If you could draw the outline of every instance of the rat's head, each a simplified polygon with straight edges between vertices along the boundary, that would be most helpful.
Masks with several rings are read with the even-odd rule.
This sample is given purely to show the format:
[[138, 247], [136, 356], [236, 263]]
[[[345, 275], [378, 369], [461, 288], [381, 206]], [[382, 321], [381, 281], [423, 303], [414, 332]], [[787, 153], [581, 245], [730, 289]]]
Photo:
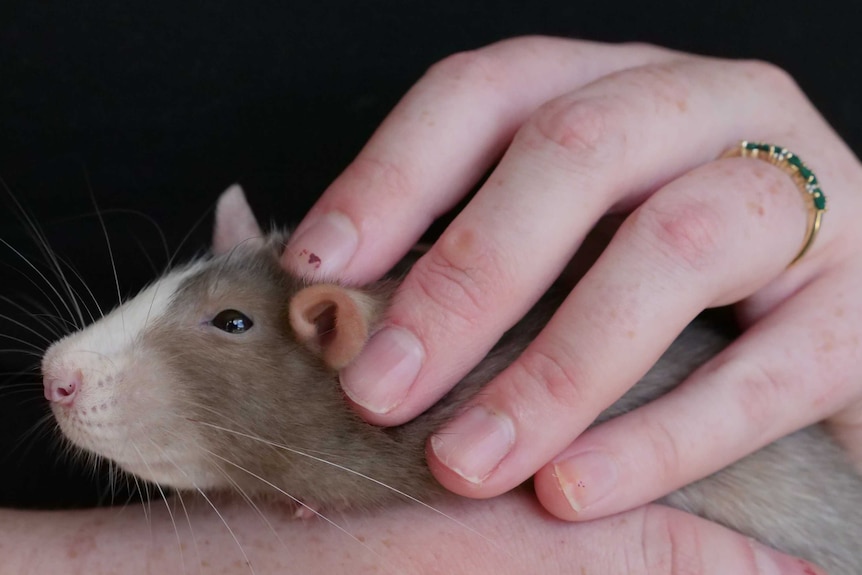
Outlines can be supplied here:
[[[381, 310], [382, 299], [367, 292], [328, 284], [313, 285], [284, 271], [279, 264], [284, 238], [282, 234], [262, 235], [238, 187], [223, 194], [217, 210], [213, 256], [172, 271], [96, 323], [55, 343], [43, 357], [44, 390], [63, 434], [74, 445], [116, 462], [121, 468], [143, 478], [177, 488], [226, 488], [241, 482], [236, 477], [269, 473], [260, 454], [275, 451], [270, 442], [287, 442], [301, 450], [315, 450], [304, 437], [327, 417], [344, 417], [345, 406], [338, 389], [336, 372], [359, 352]], [[239, 465], [248, 471], [238, 474]]]

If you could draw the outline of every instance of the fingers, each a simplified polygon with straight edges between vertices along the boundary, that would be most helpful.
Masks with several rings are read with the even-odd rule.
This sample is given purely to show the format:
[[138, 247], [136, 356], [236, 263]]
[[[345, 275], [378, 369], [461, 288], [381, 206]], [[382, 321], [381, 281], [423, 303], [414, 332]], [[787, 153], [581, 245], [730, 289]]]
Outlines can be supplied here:
[[[342, 373], [342, 385], [370, 422], [390, 425], [404, 422], [427, 408], [484, 356], [501, 334], [521, 317], [560, 272], [594, 222], [609, 208], [643, 197], [665, 181], [716, 156], [745, 128], [762, 131], [774, 106], [761, 86], [740, 83], [740, 68], [720, 65], [701, 69], [701, 63], [685, 61], [640, 68], [604, 78], [546, 105], [520, 130], [496, 170], [432, 248], [409, 273], [394, 300], [389, 315], [390, 328], [376, 335], [358, 360]], [[766, 172], [785, 179], [780, 184], [789, 191], [798, 220], [805, 219], [798, 192], [786, 176], [770, 166], [760, 166], [756, 174]], [[796, 249], [805, 225], [790, 218], [784, 222], [792, 232], [778, 235]], [[681, 223], [711, 226], [709, 213], [701, 213], [696, 219], [679, 214]], [[691, 250], [682, 243], [664, 247], [669, 258], [690, 256], [673, 250]], [[593, 404], [585, 407], [585, 417], [595, 416], [601, 406]], [[666, 344], [676, 333], [669, 323], [663, 336]], [[691, 124], [698, 125], [707, 138], [693, 136]], [[692, 228], [670, 234], [699, 233]], [[711, 240], [719, 244], [723, 239], [717, 232]], [[737, 233], [729, 224], [722, 233]], [[722, 192], [717, 202], [730, 202]]]
[[[387, 425], [400, 424], [426, 409], [484, 356], [501, 334], [521, 317], [560, 272], [591, 225], [612, 206], [645, 195], [677, 172], [715, 158], [743, 127], [768, 122], [773, 103], [767, 106], [760, 86], [740, 87], [738, 67], [717, 67], [686, 61], [631, 70], [602, 79], [546, 105], [521, 129], [503, 159], [482, 188], [406, 278], [394, 300], [388, 317], [391, 328], [376, 335], [358, 360], [342, 373], [342, 385], [370, 422]], [[690, 137], [692, 122], [711, 136], [705, 141]], [[697, 219], [679, 218], [709, 226], [710, 214], [701, 214]], [[784, 178], [782, 185], [791, 190], [799, 212], [799, 193]], [[715, 109], [719, 105], [736, 108], [734, 116]], [[669, 325], [664, 335], [667, 342], [675, 333]], [[784, 175], [764, 165], [760, 170]], [[724, 87], [726, 93], [716, 93], [716, 84]], [[804, 223], [796, 223], [796, 230], [804, 230]], [[681, 244], [668, 249], [688, 249]], [[600, 406], [592, 405], [594, 416]]]
[[586, 520], [624, 510], [656, 499], [677, 488], [708, 475], [780, 437], [822, 419], [846, 406], [848, 396], [861, 400], [855, 386], [862, 376], [862, 346], [857, 333], [862, 320], [862, 311], [852, 295], [862, 275], [844, 272], [826, 273], [755, 326], [671, 393], [634, 411], [589, 430], [536, 475], [535, 483], [543, 503], [553, 514], [572, 520]]
[[[574, 289], [541, 334], [511, 366], [489, 384], [464, 417], [459, 418], [432, 437], [429, 463], [436, 476], [447, 488], [464, 495], [489, 497], [517, 485], [557, 454], [593, 421], [599, 412], [621, 395], [651, 366], [676, 335], [702, 308], [740, 299], [759, 288], [791, 261], [802, 240], [806, 216], [799, 190], [785, 174], [761, 162], [735, 159], [714, 162], [692, 171], [657, 192], [625, 222], [601, 257]], [[605, 474], [599, 483], [608, 484], [614, 471], [605, 466], [593, 472]], [[725, 201], [731, 193], [737, 200]]]
[[673, 53], [656, 48], [630, 45], [613, 46], [548, 38], [523, 38], [501, 42], [479, 50], [458, 54], [435, 65], [400, 102], [347, 170], [330, 186], [297, 229], [285, 253], [284, 265], [301, 273], [334, 276], [360, 283], [380, 278], [415, 243], [433, 219], [448, 210], [470, 190], [502, 152], [516, 130], [539, 105], [609, 73], [645, 63], [669, 59]]

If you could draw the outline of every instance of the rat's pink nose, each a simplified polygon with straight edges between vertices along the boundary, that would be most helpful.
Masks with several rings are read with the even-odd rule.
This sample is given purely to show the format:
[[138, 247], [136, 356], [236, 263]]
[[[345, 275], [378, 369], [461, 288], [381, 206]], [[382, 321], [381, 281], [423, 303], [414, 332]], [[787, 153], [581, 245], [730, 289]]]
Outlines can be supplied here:
[[43, 379], [44, 391], [45, 396], [49, 401], [63, 405], [71, 405], [75, 398], [82, 383], [82, 375], [79, 369], [78, 372], [63, 374], [58, 377], [46, 377]]

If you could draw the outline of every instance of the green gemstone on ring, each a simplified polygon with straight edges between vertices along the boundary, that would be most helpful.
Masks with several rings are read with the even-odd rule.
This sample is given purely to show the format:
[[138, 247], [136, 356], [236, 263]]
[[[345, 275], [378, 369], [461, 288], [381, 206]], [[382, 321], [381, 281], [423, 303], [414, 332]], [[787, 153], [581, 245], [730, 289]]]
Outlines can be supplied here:
[[743, 150], [755, 153], [764, 152], [769, 154], [771, 160], [780, 162], [793, 167], [798, 174], [802, 177], [808, 192], [812, 197], [812, 201], [815, 208], [820, 211], [826, 210], [826, 198], [819, 186], [818, 180], [812, 171], [802, 162], [800, 158], [785, 148], [771, 144], [743, 141], [741, 146]]
[[826, 209], [826, 197], [818, 187], [812, 192], [813, 200], [814, 205], [816, 209], [822, 211]]
[[[811, 206], [815, 209], [809, 220], [808, 231], [802, 248], [788, 266], [791, 266], [804, 256], [812, 244], [821, 225], [823, 214], [826, 210], [827, 204], [826, 196], [821, 189], [814, 173], [804, 164], [800, 158], [790, 151], [784, 148], [770, 144], [742, 140], [736, 149], [728, 150], [723, 157], [737, 155], [765, 161], [774, 165], [789, 175], [800, 190], [808, 194], [811, 198]], [[761, 152], [765, 153], [767, 157], [760, 156]]]

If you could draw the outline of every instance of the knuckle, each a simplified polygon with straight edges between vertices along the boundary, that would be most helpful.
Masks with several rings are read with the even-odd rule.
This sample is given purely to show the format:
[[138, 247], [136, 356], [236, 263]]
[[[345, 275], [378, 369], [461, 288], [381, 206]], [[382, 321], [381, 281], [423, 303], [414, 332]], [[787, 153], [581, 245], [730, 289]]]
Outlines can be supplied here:
[[[512, 50], [512, 53], [555, 45], [561, 41], [557, 38], [533, 34], [528, 34], [504, 39], [490, 45], [485, 49], [494, 50]], [[571, 44], [578, 45], [580, 41], [565, 39], [566, 44]]]
[[687, 94], [690, 90], [690, 79], [687, 73], [688, 66], [680, 64], [685, 62], [676, 59], [669, 61], [655, 63], [630, 70], [621, 76], [622, 80], [632, 84], [642, 92], [650, 93], [654, 96], [677, 96], [681, 94]]
[[541, 390], [552, 404], [569, 409], [583, 407], [586, 398], [577, 383], [584, 380], [571, 357], [564, 350], [544, 347], [536, 345], [524, 352], [514, 365], [521, 371], [522, 376], [515, 378], [520, 389], [520, 394], [526, 397], [534, 397], [537, 389]]
[[646, 202], [631, 217], [632, 232], [637, 238], [646, 241], [648, 246], [672, 262], [688, 271], [701, 271], [712, 267], [725, 244], [722, 240], [726, 228], [720, 213], [703, 201], [677, 198], [674, 203], [664, 202]]
[[616, 78], [630, 115], [637, 114], [629, 120], [641, 122], [644, 114], [666, 117], [676, 117], [687, 110], [695, 89], [691, 69], [695, 64], [686, 57], [671, 59], [623, 71]]
[[660, 477], [659, 481], [666, 483], [669, 479], [678, 477], [681, 466], [681, 452], [677, 436], [660, 420], [650, 422], [647, 439], [655, 467], [659, 470]]
[[[393, 200], [406, 197], [411, 198], [419, 195], [415, 179], [402, 167], [393, 161], [379, 158], [368, 157], [360, 155], [348, 167], [345, 172], [352, 184], [349, 190], [350, 195], [355, 195], [355, 190], [359, 189], [372, 191], [378, 207], [385, 210], [389, 209]], [[362, 201], [366, 202], [371, 200], [370, 194], [363, 194]], [[359, 186], [354, 182], [360, 182]]]
[[737, 62], [736, 63], [743, 75], [762, 84], [775, 93], [782, 93], [801, 94], [802, 92], [798, 84], [791, 74], [776, 64], [762, 60], [746, 60]]
[[626, 41], [618, 44], [619, 48], [624, 48], [634, 52], [639, 52], [656, 56], [668, 56], [672, 54], [678, 55], [666, 48], [649, 42], [641, 41]]
[[482, 49], [482, 50], [491, 52], [502, 60], [520, 57], [526, 54], [532, 54], [539, 57], [543, 57], [547, 54], [562, 50], [571, 55], [576, 54], [581, 57], [587, 57], [594, 54], [596, 43], [577, 39], [528, 34], [504, 39], [494, 43]]
[[473, 85], [479, 85], [487, 83], [492, 83], [497, 74], [498, 61], [488, 50], [480, 49], [455, 53], [432, 65], [426, 73], [425, 78], [430, 81], [437, 82]]
[[645, 509], [642, 530], [642, 546], [641, 553], [647, 564], [654, 567], [652, 572], [670, 575], [688, 575], [707, 572], [707, 566], [705, 560], [704, 549], [699, 530], [691, 525], [690, 520], [676, 522], [669, 513], [661, 507], [652, 506]]
[[472, 327], [487, 313], [493, 311], [497, 287], [506, 282], [499, 281], [497, 259], [492, 248], [470, 230], [449, 230], [412, 270], [410, 279], [422, 294], [440, 308], [447, 322], [454, 316]]
[[617, 138], [619, 131], [611, 129], [616, 123], [616, 109], [612, 104], [612, 100], [585, 99], [579, 100], [563, 97], [551, 101], [541, 106], [519, 132], [518, 137], [531, 148], [556, 148], [561, 150], [568, 156], [577, 155], [583, 162], [594, 163], [603, 156], [601, 151], [615, 144], [609, 140]]
[[737, 371], [729, 375], [736, 383], [733, 387], [739, 395], [736, 399], [736, 404], [742, 408], [742, 419], [749, 428], [747, 435], [756, 438], [772, 437], [777, 430], [772, 428], [779, 422], [780, 399], [786, 397], [796, 397], [795, 386], [787, 375], [766, 365], [750, 362], [735, 361], [724, 368]]

